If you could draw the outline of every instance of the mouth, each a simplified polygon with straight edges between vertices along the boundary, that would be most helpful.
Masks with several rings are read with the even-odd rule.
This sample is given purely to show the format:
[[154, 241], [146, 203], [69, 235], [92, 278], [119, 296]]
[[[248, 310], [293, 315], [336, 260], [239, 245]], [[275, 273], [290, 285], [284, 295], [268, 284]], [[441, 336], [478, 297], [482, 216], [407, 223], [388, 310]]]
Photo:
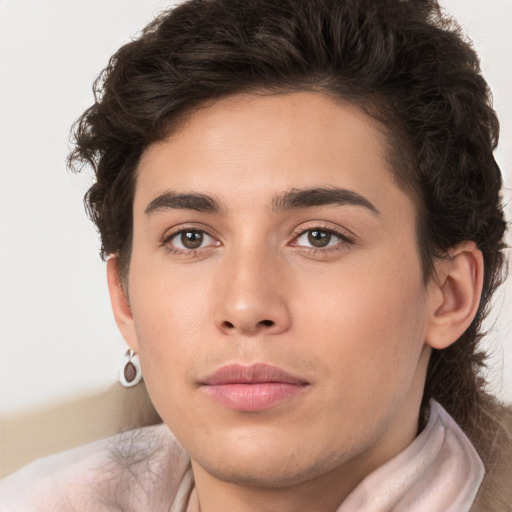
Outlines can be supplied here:
[[229, 408], [241, 411], [254, 412], [268, 409], [294, 397], [306, 389], [309, 383], [303, 379], [292, 375], [278, 367], [261, 363], [248, 366], [234, 364], [223, 366], [210, 375], [200, 383], [205, 392], [215, 401]]

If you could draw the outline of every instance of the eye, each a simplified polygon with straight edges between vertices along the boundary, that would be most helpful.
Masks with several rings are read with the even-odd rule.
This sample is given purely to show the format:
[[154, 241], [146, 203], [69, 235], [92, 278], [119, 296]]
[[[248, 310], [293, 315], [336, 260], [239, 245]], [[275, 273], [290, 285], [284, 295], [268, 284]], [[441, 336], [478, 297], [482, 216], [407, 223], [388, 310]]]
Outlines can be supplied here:
[[202, 230], [186, 229], [175, 234], [168, 238], [167, 243], [171, 245], [175, 249], [183, 251], [191, 251], [212, 245], [216, 242], [212, 237]]
[[300, 234], [293, 245], [318, 249], [330, 247], [349, 242], [348, 238], [332, 230], [315, 228], [304, 231]]

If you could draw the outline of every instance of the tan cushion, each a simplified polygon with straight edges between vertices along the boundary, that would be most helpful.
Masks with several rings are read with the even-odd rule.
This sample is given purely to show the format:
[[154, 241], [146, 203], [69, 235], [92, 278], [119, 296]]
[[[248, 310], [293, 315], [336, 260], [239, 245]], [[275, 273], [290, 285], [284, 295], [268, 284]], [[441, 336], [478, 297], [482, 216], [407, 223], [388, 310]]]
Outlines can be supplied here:
[[160, 420], [150, 401], [144, 383], [127, 390], [117, 383], [105, 392], [35, 411], [29, 411], [9, 417], [0, 418], [0, 478], [39, 458], [101, 439], [132, 428], [158, 423]]

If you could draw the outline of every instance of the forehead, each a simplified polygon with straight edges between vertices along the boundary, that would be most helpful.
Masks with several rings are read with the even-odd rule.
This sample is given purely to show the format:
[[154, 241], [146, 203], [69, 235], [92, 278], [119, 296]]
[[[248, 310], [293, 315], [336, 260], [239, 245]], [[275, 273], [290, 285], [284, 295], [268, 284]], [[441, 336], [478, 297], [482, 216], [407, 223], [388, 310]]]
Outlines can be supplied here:
[[197, 192], [215, 196], [242, 205], [264, 200], [293, 188], [340, 187], [374, 198], [378, 203], [385, 199], [393, 201], [398, 193], [404, 194], [397, 188], [388, 160], [388, 141], [380, 125], [353, 105], [334, 100], [321, 93], [301, 92], [297, 93], [268, 95], [242, 94], [219, 100], [190, 114], [176, 131], [166, 140], [152, 145], [146, 149], [139, 164], [134, 209], [142, 212], [148, 202], [168, 189], [180, 192]]

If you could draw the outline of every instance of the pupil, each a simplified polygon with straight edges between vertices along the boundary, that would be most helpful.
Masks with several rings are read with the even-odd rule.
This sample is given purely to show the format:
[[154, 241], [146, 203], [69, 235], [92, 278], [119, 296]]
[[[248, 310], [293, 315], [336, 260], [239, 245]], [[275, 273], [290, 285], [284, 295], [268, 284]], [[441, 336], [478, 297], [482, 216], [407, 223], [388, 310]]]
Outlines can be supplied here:
[[309, 242], [315, 247], [326, 247], [329, 243], [331, 238], [331, 234], [325, 231], [314, 230], [309, 232], [308, 237]]
[[203, 241], [203, 233], [196, 231], [189, 231], [181, 233], [181, 241], [184, 247], [191, 249], [194, 249], [200, 247]]

